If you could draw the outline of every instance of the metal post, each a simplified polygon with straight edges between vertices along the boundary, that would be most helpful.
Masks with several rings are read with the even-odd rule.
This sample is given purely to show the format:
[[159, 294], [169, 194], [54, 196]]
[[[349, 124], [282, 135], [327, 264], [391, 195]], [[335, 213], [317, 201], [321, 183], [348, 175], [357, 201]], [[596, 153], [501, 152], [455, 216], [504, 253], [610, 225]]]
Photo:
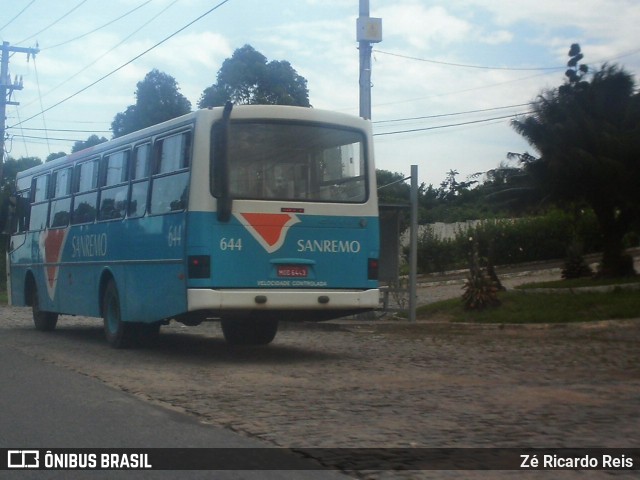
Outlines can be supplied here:
[[365, 119], [371, 120], [371, 63], [372, 43], [377, 43], [382, 41], [382, 20], [379, 18], [371, 18], [369, 15], [369, 0], [360, 0], [359, 5], [359, 17], [357, 20], [357, 38], [359, 45], [359, 54], [360, 64], [359, 73], [360, 107], [360, 116]]
[[[371, 54], [372, 48], [369, 41], [360, 40], [359, 43], [359, 75], [360, 107], [359, 105], [360, 116], [365, 119], [371, 119]], [[360, 0], [359, 5], [359, 14], [360, 18], [367, 18], [370, 14], [369, 0]]]
[[410, 238], [409, 293], [409, 322], [416, 322], [417, 292], [417, 240], [418, 218], [418, 165], [411, 165], [411, 215]]
[[9, 43], [5, 41], [2, 45], [0, 68], [0, 183], [3, 179], [4, 155], [5, 128], [6, 116], [6, 106], [8, 87], [8, 75], [9, 53]]
[[372, 46], [367, 42], [359, 42], [360, 64], [360, 74], [359, 78], [360, 90], [360, 117], [370, 121], [372, 115], [371, 110], [371, 56]]

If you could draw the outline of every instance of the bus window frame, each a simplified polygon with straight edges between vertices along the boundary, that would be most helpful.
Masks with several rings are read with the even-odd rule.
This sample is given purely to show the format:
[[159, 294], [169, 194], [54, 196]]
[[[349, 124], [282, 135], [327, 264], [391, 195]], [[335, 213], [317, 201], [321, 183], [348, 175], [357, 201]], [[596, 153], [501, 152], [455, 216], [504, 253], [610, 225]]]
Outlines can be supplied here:
[[[99, 185], [98, 206], [96, 214], [96, 221], [99, 222], [124, 220], [128, 213], [129, 197], [130, 187], [129, 189], [130, 179], [131, 148], [128, 144], [126, 147], [113, 150], [104, 153], [101, 157], [99, 163]], [[121, 176], [125, 176], [125, 179], [121, 179], [119, 182], [108, 184], [108, 171], [110, 158], [119, 154], [124, 154], [124, 160], [125, 164], [121, 170]], [[114, 207], [109, 210], [110, 215], [106, 215], [107, 210], [103, 203], [111, 190], [118, 193], [114, 196]], [[120, 192], [124, 191], [124, 196], [123, 205], [121, 209], [116, 208], [117, 203], [115, 200]], [[120, 212], [117, 216], [115, 212]]]
[[[51, 181], [50, 176], [51, 176], [50, 172], [45, 172], [36, 176], [32, 177], [31, 181], [30, 196], [30, 208], [29, 223], [27, 231], [41, 231], [47, 228], [49, 218], [50, 202], [50, 185]], [[42, 206], [46, 206], [46, 212], [44, 215], [44, 219], [39, 227], [40, 228], [33, 228], [31, 224], [34, 217], [33, 214], [35, 207], [40, 207]], [[45, 177], [45, 185], [43, 189], [45, 198], [36, 200], [36, 194], [38, 193], [37, 184], [38, 180]]]
[[[49, 184], [49, 197], [50, 205], [47, 225], [51, 229], [67, 228], [70, 224], [73, 210], [73, 191], [74, 165], [65, 165], [52, 171], [50, 175]], [[60, 204], [68, 200], [68, 204], [66, 212], [66, 221], [58, 224], [54, 224], [55, 216], [60, 213], [64, 213], [64, 210], [53, 213], [59, 203]], [[67, 173], [66, 185], [63, 192], [58, 196], [58, 190], [60, 174], [66, 171]]]
[[17, 192], [15, 196], [15, 209], [13, 223], [11, 226], [11, 234], [22, 234], [29, 231], [29, 225], [31, 208], [30, 195], [30, 188]]
[[[149, 211], [150, 194], [151, 190], [151, 181], [150, 174], [152, 170], [153, 158], [153, 139], [149, 138], [132, 144], [131, 153], [129, 164], [129, 189], [127, 199], [128, 200], [127, 207], [126, 218], [134, 219], [144, 217]], [[144, 204], [140, 213], [136, 210], [135, 214], [132, 214], [133, 196], [134, 188], [138, 185], [142, 185], [146, 183], [146, 191], [140, 199], [144, 198]], [[138, 153], [144, 146], [148, 147], [145, 160], [145, 170], [141, 176], [136, 176], [136, 170], [138, 157]]]
[[[363, 130], [348, 126], [338, 126], [328, 123], [312, 121], [300, 121], [289, 119], [269, 119], [254, 118], [250, 119], [233, 119], [226, 126], [221, 119], [214, 123], [211, 130], [211, 155], [210, 164], [212, 173], [210, 181], [210, 194], [219, 199], [221, 189], [221, 183], [227, 183], [222, 188], [226, 188], [228, 196], [238, 200], [261, 201], [317, 203], [360, 205], [367, 204], [370, 200], [371, 194], [369, 166], [371, 162], [371, 154], [367, 140], [367, 135]], [[359, 170], [360, 175], [332, 180], [319, 181], [318, 185], [342, 184], [357, 180], [363, 182], [363, 198], [357, 201], [333, 200], [322, 198], [309, 198], [267, 197], [240, 195], [236, 192], [231, 191], [231, 171], [229, 165], [221, 165], [220, 157], [228, 157], [228, 152], [221, 154], [220, 147], [227, 149], [229, 131], [235, 126], [255, 124], [306, 126], [320, 128], [328, 128], [355, 133], [359, 138], [360, 154], [365, 161]], [[315, 175], [317, 172], [309, 170], [311, 175]], [[223, 160], [228, 164], [230, 159], [226, 158]], [[219, 138], [223, 135], [227, 138]], [[222, 172], [222, 178], [218, 178]]]
[[[73, 210], [71, 217], [71, 225], [83, 225], [93, 223], [96, 221], [98, 213], [99, 197], [100, 169], [100, 156], [93, 156], [89, 158], [80, 160], [74, 163]], [[90, 208], [94, 208], [93, 217], [84, 221], [77, 221], [77, 203], [78, 197], [87, 197], [90, 195], [95, 195], [95, 202], [93, 206], [88, 204]], [[94, 163], [93, 180], [92, 188], [85, 190], [80, 190], [80, 174], [83, 166], [90, 163]]]
[[[181, 213], [188, 210], [189, 191], [190, 183], [190, 175], [193, 158], [194, 127], [190, 124], [187, 128], [184, 127], [161, 134], [154, 138], [151, 153], [151, 170], [149, 178], [149, 186], [147, 208], [147, 212], [149, 216], [165, 215], [170, 214]], [[186, 175], [184, 196], [184, 200], [180, 199], [181, 204], [180, 208], [174, 208], [170, 206], [175, 202], [169, 203], [170, 209], [157, 212], [154, 212], [154, 194], [158, 185], [162, 183], [169, 177], [177, 177]], [[186, 137], [186, 141], [181, 146], [181, 165], [177, 170], [161, 172], [162, 150], [166, 139], [179, 136]], [[167, 202], [158, 202], [158, 205], [165, 204]]]

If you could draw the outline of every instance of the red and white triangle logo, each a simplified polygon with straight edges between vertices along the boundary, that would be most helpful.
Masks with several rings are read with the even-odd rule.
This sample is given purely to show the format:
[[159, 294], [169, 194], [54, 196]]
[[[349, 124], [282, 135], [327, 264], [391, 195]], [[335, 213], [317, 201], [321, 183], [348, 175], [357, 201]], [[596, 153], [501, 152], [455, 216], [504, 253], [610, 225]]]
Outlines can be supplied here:
[[47, 230], [40, 235], [39, 242], [40, 250], [44, 259], [45, 266], [47, 291], [51, 300], [53, 301], [57, 284], [60, 262], [69, 229], [63, 229]]
[[267, 252], [272, 253], [281, 248], [286, 238], [289, 227], [301, 221], [295, 214], [283, 213], [269, 214], [271, 213], [233, 213], [236, 217]]

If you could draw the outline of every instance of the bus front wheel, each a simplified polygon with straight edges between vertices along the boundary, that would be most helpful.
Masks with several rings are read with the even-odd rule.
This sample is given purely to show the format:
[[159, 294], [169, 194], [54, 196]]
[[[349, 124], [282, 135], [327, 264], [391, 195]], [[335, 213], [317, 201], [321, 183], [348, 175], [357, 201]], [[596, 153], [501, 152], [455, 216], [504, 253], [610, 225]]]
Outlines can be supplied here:
[[278, 329], [278, 319], [236, 319], [223, 319], [221, 322], [222, 331], [226, 341], [230, 344], [235, 345], [267, 345], [274, 339]]
[[40, 309], [40, 305], [37, 287], [33, 287], [31, 297], [32, 314], [35, 328], [40, 331], [53, 331], [57, 324], [58, 314], [54, 312], [43, 311]]
[[122, 321], [121, 316], [119, 297], [116, 285], [111, 280], [104, 291], [102, 309], [105, 335], [108, 343], [115, 348], [127, 348], [132, 346], [136, 333], [135, 328], [135, 324]]

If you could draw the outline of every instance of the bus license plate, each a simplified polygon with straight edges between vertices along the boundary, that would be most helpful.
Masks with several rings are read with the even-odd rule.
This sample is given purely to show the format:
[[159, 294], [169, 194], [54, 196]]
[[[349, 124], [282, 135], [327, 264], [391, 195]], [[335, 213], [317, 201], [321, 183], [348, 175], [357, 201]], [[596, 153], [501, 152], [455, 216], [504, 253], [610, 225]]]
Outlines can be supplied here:
[[277, 268], [277, 273], [279, 277], [307, 277], [308, 273], [307, 266], [285, 265], [279, 265]]

